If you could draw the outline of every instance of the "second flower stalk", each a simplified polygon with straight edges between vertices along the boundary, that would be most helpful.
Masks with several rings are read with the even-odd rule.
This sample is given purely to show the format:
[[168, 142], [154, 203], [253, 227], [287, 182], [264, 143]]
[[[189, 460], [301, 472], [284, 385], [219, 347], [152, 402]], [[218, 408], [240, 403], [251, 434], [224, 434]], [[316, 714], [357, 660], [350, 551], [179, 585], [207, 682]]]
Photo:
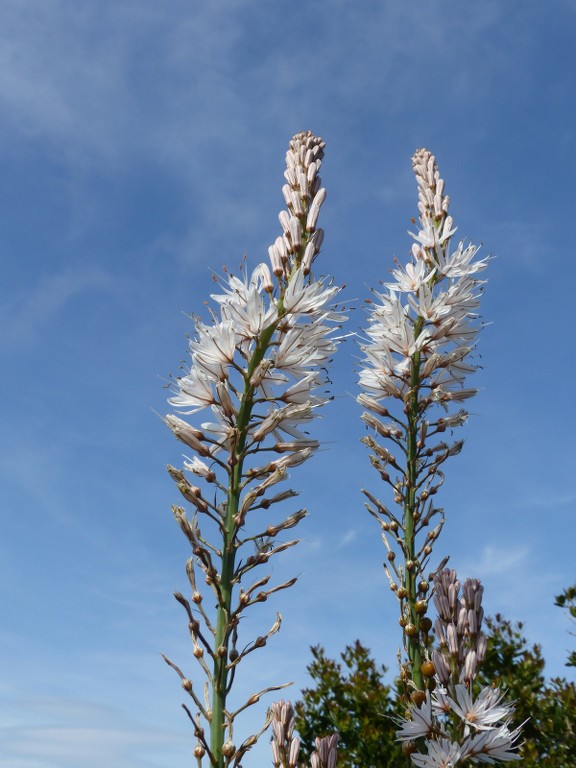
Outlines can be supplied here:
[[[433, 154], [422, 148], [412, 158], [418, 189], [419, 229], [415, 235], [409, 262], [392, 270], [393, 281], [385, 283], [373, 302], [364, 350], [365, 364], [359, 376], [363, 392], [357, 399], [366, 409], [362, 417], [370, 432], [362, 440], [371, 449], [370, 461], [390, 488], [399, 513], [366, 490], [367, 508], [379, 522], [388, 552], [386, 570], [392, 588], [398, 598], [406, 659], [400, 670], [406, 698], [415, 703], [423, 702], [426, 690], [434, 687], [434, 667], [430, 657], [432, 620], [426, 615], [432, 590], [428, 570], [433, 547], [444, 523], [443, 511], [434, 501], [444, 479], [442, 464], [461, 450], [462, 441], [449, 442], [444, 437], [468, 419], [465, 409], [453, 410], [453, 406], [473, 396], [476, 390], [465, 387], [465, 378], [476, 369], [471, 359], [477, 334], [481, 327], [477, 313], [482, 282], [476, 274], [485, 268], [488, 260], [476, 258], [478, 248], [460, 242], [452, 249], [452, 239], [455, 232], [447, 195]], [[433, 570], [444, 567], [445, 560]]]

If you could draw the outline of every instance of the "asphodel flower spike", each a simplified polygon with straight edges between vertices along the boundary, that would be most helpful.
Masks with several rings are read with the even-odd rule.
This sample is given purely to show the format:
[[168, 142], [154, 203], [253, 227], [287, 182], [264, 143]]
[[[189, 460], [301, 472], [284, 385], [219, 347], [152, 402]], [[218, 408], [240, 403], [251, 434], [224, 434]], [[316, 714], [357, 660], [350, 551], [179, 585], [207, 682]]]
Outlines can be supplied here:
[[434, 602], [438, 616], [436, 623], [437, 648], [431, 653], [430, 679], [434, 681], [434, 692], [427, 691], [424, 700], [417, 706], [410, 708], [407, 717], [399, 720], [398, 739], [414, 765], [424, 768], [443, 768], [447, 765], [506, 762], [520, 759], [518, 752], [520, 728], [510, 727], [515, 705], [505, 699], [505, 692], [497, 687], [480, 685], [476, 679], [486, 653], [486, 638], [481, 630], [483, 615], [482, 601], [483, 587], [477, 579], [467, 579], [461, 587], [455, 570], [443, 569], [434, 575]]
[[[335, 333], [344, 317], [332, 307], [340, 288], [312, 278], [311, 267], [322, 242], [322, 230], [317, 228], [318, 213], [325, 196], [319, 174], [325, 142], [309, 132], [296, 135], [290, 143], [283, 192], [287, 207], [279, 216], [283, 232], [270, 249], [271, 268], [262, 262], [249, 274], [227, 274], [212, 297], [214, 304], [209, 324], [197, 318], [190, 346], [191, 365], [174, 383], [170, 404], [177, 413], [166, 416], [166, 424], [193, 455], [186, 455], [182, 471], [169, 466], [170, 473], [193, 512], [190, 520], [181, 507], [174, 507], [175, 516], [193, 549], [187, 567], [193, 606], [180, 594], [176, 596], [187, 612], [194, 653], [200, 663], [209, 692], [202, 698], [195, 685], [176, 668], [200, 716], [193, 718], [200, 747], [215, 768], [237, 764], [258, 736], [251, 736], [236, 748], [233, 741], [233, 725], [237, 714], [257, 701], [263, 693], [283, 687], [276, 685], [255, 694], [235, 712], [228, 709], [227, 700], [239, 663], [251, 652], [263, 646], [280, 627], [280, 614], [268, 632], [248, 642], [239, 640], [240, 617], [245, 609], [294, 584], [296, 578], [269, 587], [270, 574], [247, 582], [251, 571], [298, 541], [277, 541], [276, 537], [297, 524], [307, 514], [303, 509], [279, 519], [251, 524], [250, 512], [264, 509], [297, 495], [287, 488], [277, 491], [274, 486], [286, 480], [289, 471], [311, 457], [320, 444], [307, 433], [320, 408], [328, 401], [326, 368], [339, 343]], [[206, 608], [200, 583], [208, 584], [216, 601], [216, 611]], [[209, 724], [210, 738], [204, 738], [201, 719]]]
[[444, 522], [443, 510], [435, 506], [435, 497], [444, 479], [442, 464], [461, 450], [462, 441], [447, 442], [443, 435], [466, 421], [468, 414], [459, 405], [477, 391], [466, 386], [467, 377], [476, 370], [472, 355], [481, 324], [477, 315], [482, 283], [478, 276], [489, 260], [477, 258], [477, 247], [460, 242], [453, 248], [454, 224], [449, 212], [449, 201], [433, 155], [422, 148], [412, 158], [418, 189], [419, 224], [408, 263], [392, 269], [392, 281], [384, 283], [371, 305], [360, 384], [364, 392], [357, 398], [366, 410], [362, 417], [369, 430], [363, 442], [371, 449], [371, 462], [392, 490], [394, 503], [402, 509], [398, 514], [366, 490], [368, 510], [378, 519], [388, 552], [387, 575], [400, 603], [400, 621], [406, 658], [402, 671], [406, 695], [422, 702], [428, 679], [421, 670], [428, 657], [431, 622], [426, 616], [431, 590], [426, 573], [433, 547]]

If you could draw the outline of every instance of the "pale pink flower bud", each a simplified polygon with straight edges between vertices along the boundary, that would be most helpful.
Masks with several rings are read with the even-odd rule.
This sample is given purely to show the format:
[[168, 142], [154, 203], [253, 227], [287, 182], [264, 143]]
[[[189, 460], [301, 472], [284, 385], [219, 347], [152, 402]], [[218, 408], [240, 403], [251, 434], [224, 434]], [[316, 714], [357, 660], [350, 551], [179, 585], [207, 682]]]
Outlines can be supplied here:
[[450, 668], [443, 654], [436, 650], [432, 651], [432, 661], [436, 671], [436, 675], [439, 681], [444, 685], [445, 685], [449, 682], [451, 673]]
[[280, 276], [284, 273], [284, 269], [282, 264], [282, 260], [276, 244], [272, 244], [274, 245], [269, 246], [268, 251], [273, 272], [276, 276]]
[[470, 681], [474, 679], [476, 675], [477, 665], [477, 653], [473, 650], [469, 650], [466, 656], [464, 670], [464, 677], [466, 681]]
[[320, 228], [317, 228], [314, 235], [315, 253], [319, 253], [324, 240], [324, 230]]
[[313, 203], [310, 208], [308, 212], [306, 224], [306, 229], [308, 232], [312, 232], [316, 226], [320, 210], [319, 206], [317, 206]]
[[316, 252], [314, 239], [312, 239], [307, 243], [302, 260], [302, 268], [305, 275], [308, 275], [311, 269], [311, 266]]
[[476, 635], [478, 631], [478, 620], [477, 613], [473, 610], [468, 610], [468, 625], [469, 631], [471, 635]]
[[301, 236], [302, 236], [300, 223], [297, 217], [291, 217], [289, 225], [289, 235], [293, 249], [299, 249], [302, 243]]
[[202, 432], [193, 428], [186, 422], [173, 415], [166, 415], [165, 422], [169, 427], [176, 437], [190, 447], [201, 456], [207, 457], [211, 455], [210, 449], [199, 439], [198, 435], [204, 436]]
[[320, 166], [314, 161], [312, 161], [308, 167], [307, 172], [307, 177], [309, 184], [312, 183], [315, 177], [317, 172], [317, 168]]
[[437, 193], [434, 197], [434, 210], [436, 217], [440, 217], [443, 213], [442, 208], [442, 200], [441, 196]]
[[272, 762], [275, 768], [280, 768], [281, 764], [281, 760], [280, 755], [278, 744], [276, 740], [272, 739], [271, 743], [272, 757]]
[[457, 627], [458, 635], [462, 637], [464, 635], [467, 625], [468, 616], [468, 612], [466, 608], [462, 607], [458, 614]]
[[266, 263], [260, 263], [254, 271], [254, 277], [259, 277], [262, 282], [262, 286], [267, 293], [273, 293], [274, 287], [270, 271]]
[[476, 650], [478, 663], [482, 663], [484, 661], [487, 649], [487, 639], [484, 634], [480, 634], [477, 640], [476, 646]]
[[298, 759], [300, 747], [300, 739], [296, 737], [292, 739], [290, 747], [289, 760], [289, 764], [290, 768], [296, 768], [298, 763]]
[[227, 385], [225, 382], [217, 382], [216, 389], [217, 393], [224, 415], [229, 417], [235, 414], [235, 410], [231, 400]]
[[290, 207], [292, 211], [296, 216], [300, 216], [303, 213], [301, 197], [295, 190], [291, 190], [291, 196], [290, 194], [291, 203]]
[[301, 196], [305, 199], [309, 199], [310, 195], [309, 191], [307, 175], [302, 171], [299, 175], [298, 179], [300, 191]]
[[289, 213], [285, 210], [283, 210], [279, 213], [278, 217], [284, 233], [288, 233], [290, 229], [290, 217]]
[[297, 179], [296, 174], [294, 168], [290, 167], [285, 170], [284, 176], [292, 188], [297, 185]]
[[448, 649], [450, 653], [453, 657], [457, 657], [459, 653], [459, 643], [458, 634], [456, 628], [454, 624], [451, 623], [446, 626], [446, 634], [448, 645]]
[[290, 208], [292, 204], [292, 190], [289, 184], [285, 184], [282, 188], [282, 193], [287, 206]]
[[450, 608], [447, 597], [443, 594], [436, 593], [433, 598], [436, 609], [440, 618], [448, 622], [451, 618], [451, 613]]
[[450, 607], [453, 612], [455, 610], [458, 602], [458, 589], [457, 584], [453, 583], [449, 585], [448, 592], [448, 598]]
[[316, 226], [319, 213], [326, 196], [326, 190], [322, 187], [315, 195], [312, 203], [309, 209], [307, 219], [306, 228], [308, 232], [312, 232]]

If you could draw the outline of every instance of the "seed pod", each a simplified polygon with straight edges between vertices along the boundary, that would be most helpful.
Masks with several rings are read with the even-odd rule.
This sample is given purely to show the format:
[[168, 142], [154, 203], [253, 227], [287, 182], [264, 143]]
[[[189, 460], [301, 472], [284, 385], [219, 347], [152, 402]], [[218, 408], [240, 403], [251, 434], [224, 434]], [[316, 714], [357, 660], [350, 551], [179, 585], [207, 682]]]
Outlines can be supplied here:
[[413, 703], [417, 706], [421, 705], [426, 699], [426, 695], [424, 691], [416, 690], [411, 693], [410, 697]]
[[432, 620], [428, 617], [424, 617], [420, 620], [419, 624], [420, 630], [424, 632], [429, 632], [432, 627]]
[[425, 600], [419, 600], [414, 604], [414, 608], [417, 614], [425, 614], [427, 609], [427, 601]]
[[431, 660], [427, 660], [422, 663], [420, 669], [422, 673], [425, 677], [432, 677], [435, 673], [435, 669], [434, 665]]

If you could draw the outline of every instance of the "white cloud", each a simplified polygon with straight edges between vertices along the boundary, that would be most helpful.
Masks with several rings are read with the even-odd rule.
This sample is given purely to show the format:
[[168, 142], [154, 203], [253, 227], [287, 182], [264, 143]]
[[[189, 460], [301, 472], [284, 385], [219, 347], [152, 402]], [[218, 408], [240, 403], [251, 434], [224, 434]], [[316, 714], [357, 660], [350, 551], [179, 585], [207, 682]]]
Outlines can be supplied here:
[[355, 540], [356, 540], [358, 533], [355, 529], [349, 529], [344, 533], [340, 539], [339, 543], [336, 545], [336, 549], [340, 549], [344, 548]]
[[[383, 112], [393, 114], [403, 107], [418, 108], [414, 100], [430, 86], [425, 74], [433, 58], [439, 71], [480, 34], [486, 43], [504, 11], [498, 2], [486, 2], [465, 14], [453, 14], [449, 6], [430, 17], [417, 3], [409, 6], [401, 1], [383, 4], [338, 2], [290, 8], [291, 18], [305, 22], [294, 37], [287, 40], [275, 9], [264, 10], [258, 1], [214, 0], [210, 3], [92, 2], [71, 5], [49, 0], [40, 5], [32, 0], [11, 0], [0, 9], [2, 84], [0, 88], [0, 106], [5, 124], [22, 137], [46, 140], [72, 163], [110, 162], [116, 165], [136, 152], [172, 164], [186, 174], [198, 171], [210, 156], [218, 162], [221, 143], [238, 149], [234, 160], [248, 166], [251, 144], [259, 141], [260, 121], [291, 131], [309, 127], [291, 123], [336, 110], [345, 118], [356, 104], [376, 98]], [[458, 78], [438, 79], [437, 86], [468, 96], [471, 76], [478, 96], [478, 73], [463, 56]], [[483, 61], [482, 78], [487, 85], [506, 52], [494, 45]]]
[[487, 545], [481, 549], [480, 558], [471, 566], [471, 570], [480, 578], [486, 578], [494, 576], [501, 576], [520, 569], [524, 566], [528, 557], [530, 552], [530, 548], [526, 546], [517, 546]]
[[86, 290], [107, 288], [111, 286], [110, 276], [100, 270], [90, 269], [85, 271], [67, 271], [42, 277], [33, 288], [21, 291], [21, 295], [13, 295], [0, 306], [0, 344], [27, 344], [33, 342], [44, 327], [49, 322], [60, 312], [69, 301]]
[[55, 697], [31, 697], [24, 699], [12, 699], [8, 701], [11, 712], [10, 721], [2, 723], [0, 730], [0, 766], [26, 768], [98, 768], [104, 765], [110, 768], [164, 768], [184, 760], [190, 748], [189, 741], [178, 731], [156, 726], [152, 723], [132, 722], [121, 711], [77, 700]]

